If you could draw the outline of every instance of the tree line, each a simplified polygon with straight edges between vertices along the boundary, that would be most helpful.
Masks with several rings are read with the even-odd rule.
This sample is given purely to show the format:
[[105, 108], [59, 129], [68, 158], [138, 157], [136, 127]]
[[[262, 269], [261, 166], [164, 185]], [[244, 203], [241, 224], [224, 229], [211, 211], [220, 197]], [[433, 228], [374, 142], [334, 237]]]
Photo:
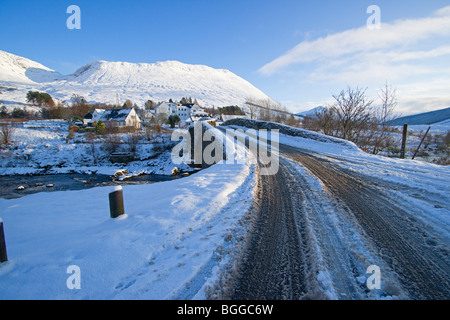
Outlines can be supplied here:
[[28, 120], [39, 119], [77, 119], [82, 120], [87, 113], [92, 112], [97, 108], [103, 109], [126, 108], [131, 108], [137, 106], [129, 100], [126, 100], [123, 105], [110, 104], [104, 103], [88, 103], [84, 97], [75, 94], [71, 96], [72, 105], [64, 104], [60, 101], [55, 101], [49, 93], [34, 91], [28, 91], [26, 96], [28, 103], [34, 106], [39, 106], [41, 109], [37, 111], [28, 110], [24, 108], [17, 107], [8, 112], [7, 108], [3, 105], [0, 109], [0, 118], [4, 119], [8, 118], [13, 119], [24, 119]]

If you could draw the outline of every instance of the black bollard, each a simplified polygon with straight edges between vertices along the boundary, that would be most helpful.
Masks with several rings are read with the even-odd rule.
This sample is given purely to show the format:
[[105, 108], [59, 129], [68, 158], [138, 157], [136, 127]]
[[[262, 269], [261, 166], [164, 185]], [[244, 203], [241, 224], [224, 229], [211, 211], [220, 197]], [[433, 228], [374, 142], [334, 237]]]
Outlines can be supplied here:
[[3, 222], [0, 218], [0, 263], [8, 261], [7, 256], [6, 245], [3, 226]]
[[124, 214], [124, 205], [122, 187], [120, 186], [116, 186], [114, 192], [109, 193], [110, 214], [111, 218], [115, 218], [119, 216]]

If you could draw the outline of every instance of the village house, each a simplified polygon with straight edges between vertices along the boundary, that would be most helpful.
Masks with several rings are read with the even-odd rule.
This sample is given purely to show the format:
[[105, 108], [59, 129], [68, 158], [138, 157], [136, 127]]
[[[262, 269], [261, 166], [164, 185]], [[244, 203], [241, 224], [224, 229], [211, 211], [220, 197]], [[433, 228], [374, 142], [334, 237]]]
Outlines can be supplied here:
[[191, 119], [195, 121], [201, 118], [209, 116], [207, 112], [205, 112], [203, 108], [196, 104], [190, 104], [186, 106], [188, 106], [190, 110], [190, 113]]
[[88, 125], [92, 124], [92, 112], [91, 114], [90, 112], [86, 114], [83, 119], [83, 124], [84, 126], [88, 126]]
[[100, 119], [102, 115], [105, 111], [105, 109], [95, 109], [92, 114], [92, 122], [98, 122]]
[[155, 110], [143, 110], [142, 112], [141, 110], [140, 116], [141, 122], [142, 122], [146, 124], [150, 123], [153, 118], [154, 118], [155, 114]]
[[168, 117], [172, 115], [176, 115], [177, 113], [177, 105], [176, 103], [166, 102], [160, 102], [155, 108], [155, 115], [159, 115], [163, 114], [167, 117]]
[[203, 108], [196, 104], [190, 103], [192, 104], [179, 104], [168, 102], [162, 102], [155, 107], [155, 116], [164, 114], [165, 117], [168, 117], [172, 115], [177, 115], [180, 119], [180, 120], [184, 122], [195, 121], [203, 117], [207, 117], [208, 115], [203, 109]]
[[141, 121], [134, 108], [130, 108], [128, 109], [113, 109], [109, 110], [101, 109], [95, 109], [94, 112], [86, 114], [83, 119], [84, 125], [93, 125], [99, 122], [100, 120], [104, 122], [106, 127], [133, 127], [139, 129], [141, 126]]

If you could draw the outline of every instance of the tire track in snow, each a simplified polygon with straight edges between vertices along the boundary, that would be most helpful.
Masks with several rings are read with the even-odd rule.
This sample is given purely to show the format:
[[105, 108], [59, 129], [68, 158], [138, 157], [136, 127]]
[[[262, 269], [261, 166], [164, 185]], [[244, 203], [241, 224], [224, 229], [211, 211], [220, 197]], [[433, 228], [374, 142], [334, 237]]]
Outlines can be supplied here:
[[[428, 238], [426, 227], [409, 215], [408, 204], [404, 203], [402, 209], [395, 204], [395, 199], [390, 199], [378, 188], [370, 183], [370, 178], [363, 181], [355, 175], [350, 175], [334, 166], [329, 162], [309, 154], [302, 153], [297, 148], [283, 147], [291, 159], [300, 163], [321, 180], [332, 195], [343, 202], [354, 216], [368, 237], [374, 242], [387, 265], [396, 272], [403, 287], [412, 299], [447, 299], [450, 295], [450, 265], [447, 251], [435, 249], [427, 245], [424, 239]], [[443, 247], [447, 247], [444, 242]]]
[[245, 300], [252, 300], [299, 299], [305, 296], [308, 291], [306, 277], [307, 269], [305, 263], [309, 246], [307, 242], [306, 227], [297, 228], [299, 224], [304, 224], [294, 214], [292, 199], [289, 195], [290, 191], [288, 185], [284, 182], [286, 175], [284, 165], [280, 165], [280, 169], [276, 175], [261, 176], [261, 185], [257, 195], [258, 210], [254, 228], [250, 235], [248, 246], [243, 259], [240, 263], [238, 274], [230, 291], [230, 299]]

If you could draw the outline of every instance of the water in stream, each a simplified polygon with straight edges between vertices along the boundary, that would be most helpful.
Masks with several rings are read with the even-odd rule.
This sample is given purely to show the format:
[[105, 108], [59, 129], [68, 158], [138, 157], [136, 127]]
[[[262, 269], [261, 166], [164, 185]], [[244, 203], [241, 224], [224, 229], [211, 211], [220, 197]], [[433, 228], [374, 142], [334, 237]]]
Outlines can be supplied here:
[[[98, 174], [77, 174], [34, 175], [26, 175], [0, 176], [0, 198], [9, 199], [18, 198], [27, 195], [40, 192], [46, 192], [72, 190], [79, 190], [102, 186], [130, 185], [154, 183], [164, 181], [168, 181], [181, 178], [181, 175], [174, 176], [160, 175], [144, 175], [134, 176], [125, 180], [119, 180], [108, 175]], [[22, 191], [17, 189], [21, 187], [25, 187]]]

